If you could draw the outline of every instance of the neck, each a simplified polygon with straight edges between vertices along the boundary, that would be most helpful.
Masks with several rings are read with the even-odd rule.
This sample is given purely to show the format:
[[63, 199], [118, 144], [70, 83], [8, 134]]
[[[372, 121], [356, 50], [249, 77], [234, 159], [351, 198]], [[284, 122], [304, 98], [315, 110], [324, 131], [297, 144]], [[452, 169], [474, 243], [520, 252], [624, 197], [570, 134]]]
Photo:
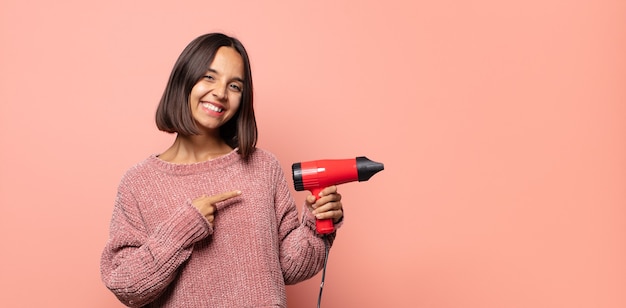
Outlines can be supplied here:
[[179, 134], [172, 145], [166, 151], [159, 155], [160, 159], [170, 162], [177, 163], [193, 163], [205, 161], [219, 157], [230, 153], [233, 149], [225, 143], [223, 139], [205, 135], [201, 135], [183, 136]]

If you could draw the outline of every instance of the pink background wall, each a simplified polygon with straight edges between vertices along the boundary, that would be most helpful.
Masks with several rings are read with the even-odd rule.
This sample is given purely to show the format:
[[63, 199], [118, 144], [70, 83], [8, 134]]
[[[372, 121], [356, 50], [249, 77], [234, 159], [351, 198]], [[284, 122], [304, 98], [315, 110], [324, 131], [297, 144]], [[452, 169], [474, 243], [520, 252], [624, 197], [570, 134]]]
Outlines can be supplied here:
[[[619, 0], [574, 1], [562, 0], [501, 1], [219, 1], [61, 1], [1, 0], [0, 11], [0, 307], [121, 307], [99, 280], [99, 255], [105, 242], [116, 188], [122, 173], [134, 163], [168, 146], [173, 138], [156, 130], [152, 116], [176, 56], [191, 39], [206, 32], [223, 31], [241, 38], [252, 56], [261, 146], [277, 154], [288, 176], [293, 161], [364, 155], [385, 163], [386, 169], [368, 182], [341, 186], [347, 219], [330, 257], [322, 307], [626, 307], [626, 2]], [[321, 275], [288, 290], [290, 307], [314, 307]], [[299, 204], [306, 193], [294, 192]]]

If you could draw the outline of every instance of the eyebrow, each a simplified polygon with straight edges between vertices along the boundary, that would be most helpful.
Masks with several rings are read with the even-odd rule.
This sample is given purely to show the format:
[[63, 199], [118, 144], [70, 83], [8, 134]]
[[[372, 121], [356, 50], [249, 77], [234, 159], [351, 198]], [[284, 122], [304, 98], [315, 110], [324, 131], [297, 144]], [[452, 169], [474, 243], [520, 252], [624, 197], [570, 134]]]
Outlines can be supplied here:
[[[231, 80], [237, 81], [243, 83], [244, 83], [244, 79], [240, 77], [235, 77]], [[219, 72], [211, 68], [210, 68], [206, 71], [209, 72], [214, 73], [220, 75], [222, 75]]]

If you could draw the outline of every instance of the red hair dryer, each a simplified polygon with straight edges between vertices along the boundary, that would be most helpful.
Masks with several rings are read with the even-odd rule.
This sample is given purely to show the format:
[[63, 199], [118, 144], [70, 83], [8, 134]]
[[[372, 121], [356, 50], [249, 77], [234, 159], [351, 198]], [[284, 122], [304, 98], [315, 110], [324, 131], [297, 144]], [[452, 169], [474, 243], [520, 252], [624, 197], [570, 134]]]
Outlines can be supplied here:
[[[350, 159], [322, 160], [294, 163], [292, 166], [292, 172], [295, 189], [297, 191], [310, 190], [317, 201], [320, 191], [329, 186], [336, 185], [356, 181], [360, 182], [369, 180], [373, 175], [380, 171], [384, 170], [384, 164], [372, 161], [362, 156]], [[334, 229], [334, 223], [331, 219], [316, 220], [316, 228], [318, 233], [323, 234], [333, 233]]]

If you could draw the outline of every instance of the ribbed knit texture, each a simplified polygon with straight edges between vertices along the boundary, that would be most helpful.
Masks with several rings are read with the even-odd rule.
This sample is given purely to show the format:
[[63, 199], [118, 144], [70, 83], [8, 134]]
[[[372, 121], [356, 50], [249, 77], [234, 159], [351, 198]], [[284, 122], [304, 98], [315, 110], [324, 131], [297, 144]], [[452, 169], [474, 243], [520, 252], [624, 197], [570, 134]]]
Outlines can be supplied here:
[[[120, 183], [111, 221], [110, 236], [101, 258], [101, 275], [106, 286], [126, 305], [132, 307], [286, 307], [285, 284], [293, 284], [314, 276], [323, 266], [325, 240], [316, 233], [314, 217], [305, 209], [301, 222], [284, 174], [276, 158], [269, 152], [257, 149], [246, 164], [235, 151], [210, 161], [191, 164], [175, 164], [163, 161], [154, 154], [127, 171]], [[233, 190], [242, 190], [240, 196], [218, 203], [213, 229], [190, 201], [204, 194], [214, 195]], [[326, 238], [332, 244], [334, 233]]]

